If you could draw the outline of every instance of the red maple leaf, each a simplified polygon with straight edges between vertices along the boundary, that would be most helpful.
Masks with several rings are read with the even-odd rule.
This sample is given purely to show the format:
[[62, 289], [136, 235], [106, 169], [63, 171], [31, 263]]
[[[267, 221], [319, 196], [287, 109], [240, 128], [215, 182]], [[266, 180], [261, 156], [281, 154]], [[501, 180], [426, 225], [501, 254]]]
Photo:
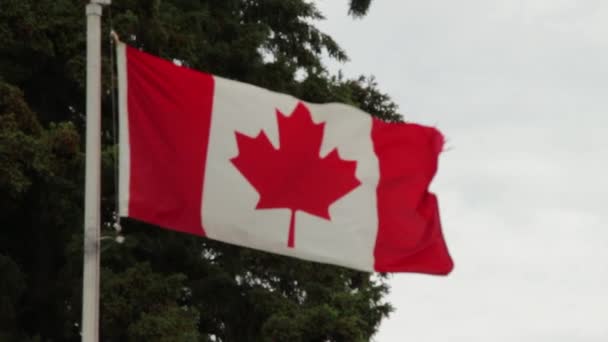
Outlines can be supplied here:
[[342, 160], [336, 148], [324, 157], [320, 158], [320, 150], [323, 137], [325, 123], [315, 124], [307, 107], [302, 103], [298, 103], [291, 116], [286, 116], [277, 109], [276, 113], [278, 122], [280, 147], [276, 150], [262, 130], [256, 137], [250, 137], [235, 131], [239, 154], [230, 160], [233, 164], [256, 190], [260, 196], [256, 209], [268, 209], [285, 208], [291, 210], [291, 215], [288, 239], [288, 247], [293, 248], [295, 244], [295, 212], [299, 210], [330, 221], [329, 206], [361, 184], [355, 175], [357, 161]]

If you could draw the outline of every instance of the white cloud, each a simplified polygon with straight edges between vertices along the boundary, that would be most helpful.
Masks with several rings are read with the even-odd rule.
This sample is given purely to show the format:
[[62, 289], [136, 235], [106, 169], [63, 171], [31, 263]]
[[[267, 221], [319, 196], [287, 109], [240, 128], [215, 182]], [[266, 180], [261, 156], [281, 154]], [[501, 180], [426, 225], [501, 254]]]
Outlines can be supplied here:
[[608, 341], [608, 208], [608, 180], [608, 58], [608, 2], [599, 0], [555, 0], [373, 1], [369, 15], [360, 21], [346, 17], [346, 2], [324, 1], [318, 4], [329, 19], [320, 26], [334, 37], [352, 57], [347, 65], [331, 64], [334, 70], [343, 69], [347, 75], [375, 74], [382, 89], [393, 97], [409, 120], [436, 125], [446, 134], [451, 150], [442, 155], [440, 171], [432, 188], [439, 196], [445, 233], [457, 266], [448, 278], [413, 275], [394, 275], [389, 299], [398, 309], [382, 326], [376, 339], [380, 342], [405, 341], [510, 341]]

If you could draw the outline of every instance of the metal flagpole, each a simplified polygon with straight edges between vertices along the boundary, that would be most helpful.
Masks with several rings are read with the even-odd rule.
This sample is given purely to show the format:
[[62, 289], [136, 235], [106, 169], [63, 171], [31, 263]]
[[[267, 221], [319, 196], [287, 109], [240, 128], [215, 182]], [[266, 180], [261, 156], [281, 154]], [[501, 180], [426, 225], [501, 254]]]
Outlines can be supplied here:
[[99, 284], [100, 262], [100, 194], [101, 116], [101, 18], [103, 5], [110, 5], [111, 0], [91, 0], [86, 7], [87, 24], [86, 87], [86, 150], [85, 183], [84, 241], [84, 253], [82, 319], [82, 342], [97, 342], [99, 334]]

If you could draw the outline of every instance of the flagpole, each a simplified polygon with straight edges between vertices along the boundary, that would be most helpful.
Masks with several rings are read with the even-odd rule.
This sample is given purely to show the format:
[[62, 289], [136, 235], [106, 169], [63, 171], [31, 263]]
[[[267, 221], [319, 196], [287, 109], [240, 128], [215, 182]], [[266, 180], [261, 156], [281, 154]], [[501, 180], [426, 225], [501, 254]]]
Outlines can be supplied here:
[[86, 86], [86, 149], [85, 182], [84, 238], [83, 273], [82, 328], [81, 334], [83, 342], [97, 342], [99, 335], [99, 286], [100, 264], [100, 204], [101, 192], [100, 188], [101, 176], [101, 76], [101, 24], [102, 6], [111, 4], [111, 0], [92, 0], [86, 6], [87, 25]]

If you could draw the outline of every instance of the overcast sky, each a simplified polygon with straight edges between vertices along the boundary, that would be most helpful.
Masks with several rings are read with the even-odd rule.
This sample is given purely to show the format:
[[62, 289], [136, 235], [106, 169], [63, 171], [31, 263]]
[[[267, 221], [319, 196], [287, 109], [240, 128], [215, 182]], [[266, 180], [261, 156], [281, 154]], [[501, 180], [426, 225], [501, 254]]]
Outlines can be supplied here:
[[359, 21], [346, 16], [347, 1], [319, 0], [318, 6], [328, 18], [319, 26], [337, 40], [352, 58], [346, 65], [331, 64], [334, 71], [342, 69], [346, 75], [374, 74], [383, 90], [392, 96], [408, 120], [435, 125], [447, 135], [449, 151], [441, 155], [440, 170], [431, 188], [439, 196], [446, 239], [457, 267], [447, 278], [407, 274], [392, 276], [390, 301], [397, 310], [381, 326], [376, 342], [476, 342], [608, 341], [608, 133], [608, 0], [479, 0], [373, 1], [369, 15]]

